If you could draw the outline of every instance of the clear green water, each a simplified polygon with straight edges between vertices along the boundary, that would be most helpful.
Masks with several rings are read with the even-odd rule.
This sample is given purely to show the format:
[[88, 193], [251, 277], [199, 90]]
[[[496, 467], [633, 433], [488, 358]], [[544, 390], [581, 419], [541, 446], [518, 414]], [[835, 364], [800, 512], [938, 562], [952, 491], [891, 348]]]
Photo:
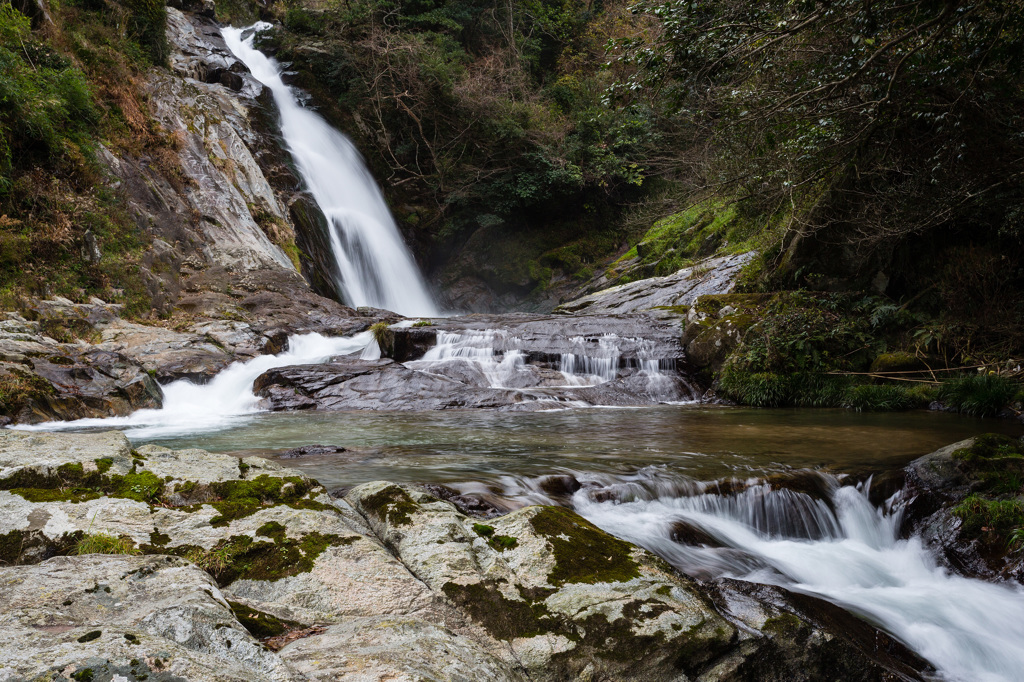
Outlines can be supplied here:
[[282, 459], [282, 464], [300, 469], [332, 488], [381, 479], [399, 482], [487, 483], [506, 475], [537, 476], [567, 469], [592, 472], [629, 473], [650, 465], [661, 465], [698, 479], [749, 475], [792, 468], [823, 467], [838, 472], [855, 473], [899, 468], [914, 458], [962, 438], [991, 431], [1017, 435], [1024, 433], [1022, 425], [1001, 420], [984, 420], [924, 411], [876, 414], [837, 410], [769, 410], [700, 406], [665, 406], [637, 409], [590, 409], [535, 413], [461, 412], [406, 413], [358, 412], [260, 414], [246, 418], [233, 427], [215, 433], [148, 441], [175, 448], [197, 447], [217, 452], [274, 457], [286, 450], [308, 444], [336, 445], [350, 449], [337, 455]]

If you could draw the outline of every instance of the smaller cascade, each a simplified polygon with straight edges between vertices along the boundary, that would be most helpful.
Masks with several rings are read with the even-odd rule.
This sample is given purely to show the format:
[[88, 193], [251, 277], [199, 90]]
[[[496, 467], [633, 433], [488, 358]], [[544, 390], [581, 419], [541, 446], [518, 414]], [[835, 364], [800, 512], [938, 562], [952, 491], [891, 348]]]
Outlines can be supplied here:
[[439, 365], [457, 363], [467, 364], [481, 373], [485, 380], [484, 385], [493, 388], [509, 388], [515, 385], [517, 375], [524, 371], [526, 357], [523, 352], [515, 348], [518, 340], [501, 330], [485, 330], [456, 332], [438, 331], [436, 345], [428, 350], [420, 360], [405, 363], [411, 368], [429, 371], [438, 369]]
[[368, 331], [348, 337], [328, 337], [315, 333], [289, 337], [287, 350], [277, 355], [263, 355], [244, 362], [237, 362], [222, 371], [206, 384], [196, 384], [184, 379], [163, 386], [164, 399], [162, 408], [139, 410], [127, 416], [98, 419], [86, 419], [67, 422], [51, 422], [35, 425], [18, 425], [12, 428], [23, 430], [77, 430], [95, 427], [110, 428], [123, 428], [129, 437], [153, 439], [222, 430], [236, 424], [242, 418], [262, 411], [260, 400], [253, 392], [253, 383], [258, 376], [271, 369], [292, 365], [306, 365], [324, 362], [334, 356], [359, 352], [370, 346], [377, 346]]
[[574, 337], [570, 340], [574, 347], [579, 347], [581, 352], [561, 353], [560, 370], [570, 385], [579, 386], [594, 385], [615, 380], [618, 376], [621, 355], [616, 335], [609, 334], [601, 337], [597, 342], [598, 346], [596, 350], [597, 354], [587, 354], [583, 347], [588, 341], [582, 337]]

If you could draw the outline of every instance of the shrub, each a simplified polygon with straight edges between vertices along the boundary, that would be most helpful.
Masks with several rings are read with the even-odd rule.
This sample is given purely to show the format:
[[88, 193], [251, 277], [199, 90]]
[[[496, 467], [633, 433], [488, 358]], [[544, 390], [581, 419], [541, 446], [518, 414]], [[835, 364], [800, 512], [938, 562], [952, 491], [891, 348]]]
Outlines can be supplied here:
[[910, 409], [921, 406], [923, 401], [920, 391], [913, 388], [900, 385], [884, 384], [864, 384], [850, 388], [846, 395], [845, 406], [860, 411], [897, 411]]
[[994, 415], [1011, 402], [1018, 390], [1017, 385], [1010, 380], [995, 374], [980, 374], [961, 377], [946, 381], [940, 388], [938, 399], [965, 414], [982, 417]]

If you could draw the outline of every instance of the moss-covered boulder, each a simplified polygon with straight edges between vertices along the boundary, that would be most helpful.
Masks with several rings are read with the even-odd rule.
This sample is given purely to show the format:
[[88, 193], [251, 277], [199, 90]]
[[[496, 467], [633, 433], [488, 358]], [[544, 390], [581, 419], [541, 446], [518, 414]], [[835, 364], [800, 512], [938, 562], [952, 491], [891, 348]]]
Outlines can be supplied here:
[[749, 596], [743, 613], [764, 613], [758, 622], [738, 628], [728, 599], [716, 606], [706, 588], [678, 574], [663, 561], [640, 548], [609, 535], [567, 508], [532, 506], [480, 523], [459, 513], [453, 506], [414, 488], [379, 481], [354, 488], [345, 498], [367, 521], [373, 531], [408, 569], [466, 619], [469, 633], [495, 655], [520, 663], [531, 680], [587, 679], [716, 680], [831, 679], [825, 671], [856, 671], [849, 679], [886, 680], [887, 669], [845, 639], [836, 639], [813, 621], [780, 607], [760, 605]]
[[1009, 579], [1024, 583], [1024, 441], [1000, 434], [987, 434], [949, 445], [911, 463], [906, 469], [907, 487], [905, 494], [910, 501], [904, 524], [904, 534], [920, 534], [949, 568], [965, 575], [993, 579]]
[[849, 643], [834, 644], [831, 631], [786, 606], [763, 607], [763, 622], [740, 618], [732, 597], [716, 600], [716, 592], [677, 573], [662, 560], [601, 530], [568, 508], [532, 506], [481, 523], [420, 489], [380, 481], [358, 486], [342, 500], [331, 499], [316, 482], [267, 460], [148, 446], [133, 450], [122, 434], [2, 433], [0, 443], [0, 613], [0, 650], [17, 640], [24, 651], [0, 663], [0, 679], [47, 676], [60, 665], [77, 679], [235, 680], [242, 669], [250, 680], [418, 679], [559, 680], [570, 679], [759, 680], [764, 669], [780, 680], [836, 679], [825, 672], [860, 671], [848, 679], [881, 680], [888, 667]]

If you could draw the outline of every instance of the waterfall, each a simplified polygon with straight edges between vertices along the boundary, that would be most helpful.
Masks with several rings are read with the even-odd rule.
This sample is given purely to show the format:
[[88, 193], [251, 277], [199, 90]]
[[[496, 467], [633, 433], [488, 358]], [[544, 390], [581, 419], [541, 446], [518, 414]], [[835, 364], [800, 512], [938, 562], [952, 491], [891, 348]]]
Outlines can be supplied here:
[[304, 181], [329, 223], [332, 250], [339, 275], [338, 287], [346, 303], [354, 307], [369, 306], [386, 309], [408, 316], [439, 314], [415, 262], [405, 245], [381, 193], [352, 142], [319, 116], [301, 106], [290, 88], [283, 82], [278, 64], [253, 47], [253, 36], [245, 37], [246, 30], [228, 27], [222, 31], [227, 46], [250, 70], [253, 76], [271, 90], [281, 116], [281, 133]]
[[759, 583], [773, 584], [830, 601], [854, 613], [895, 637], [937, 667], [942, 679], [969, 682], [1009, 682], [1020, 679], [1024, 666], [1024, 590], [1020, 587], [955, 576], [938, 565], [919, 537], [899, 539], [902, 503], [899, 496], [878, 508], [869, 502], [869, 483], [860, 486], [844, 485], [837, 477], [807, 471], [801, 489], [811, 482], [812, 493], [779, 488], [757, 480], [704, 483], [672, 475], [664, 467], [648, 467], [630, 475], [569, 473], [582, 487], [569, 498], [556, 499], [545, 491], [544, 479], [504, 477], [504, 497], [520, 504], [570, 504], [577, 512], [606, 531], [657, 553], [685, 573], [707, 579], [723, 576]]

